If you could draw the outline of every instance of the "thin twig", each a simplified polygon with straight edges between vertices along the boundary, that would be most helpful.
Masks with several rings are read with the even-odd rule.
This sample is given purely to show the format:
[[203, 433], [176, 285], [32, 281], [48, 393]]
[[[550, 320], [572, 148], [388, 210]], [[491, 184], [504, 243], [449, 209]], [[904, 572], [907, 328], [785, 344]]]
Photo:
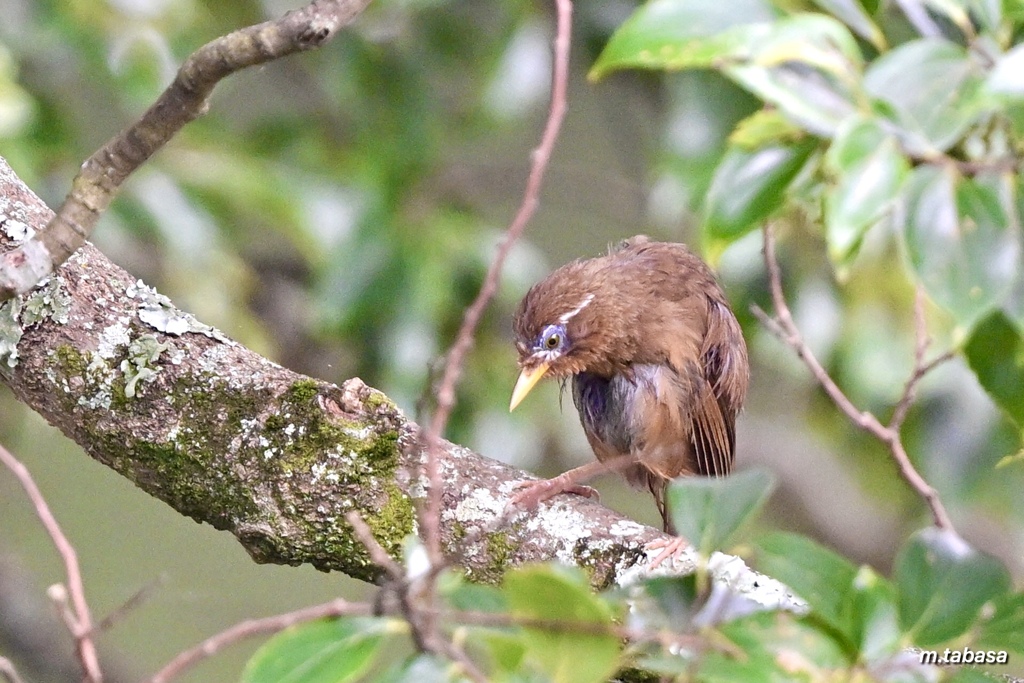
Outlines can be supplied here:
[[550, 109], [540, 144], [532, 153], [532, 161], [521, 205], [499, 244], [477, 297], [467, 309], [455, 341], [447, 356], [444, 370], [437, 394], [437, 406], [428, 427], [423, 434], [426, 456], [425, 469], [428, 482], [427, 502], [422, 511], [420, 522], [425, 543], [434, 569], [444, 566], [440, 540], [441, 482], [437, 453], [440, 440], [455, 402], [455, 390], [461, 376], [465, 357], [473, 343], [475, 331], [485, 309], [497, 290], [504, 264], [513, 245], [518, 240], [537, 208], [544, 176], [566, 112], [572, 5], [571, 0], [555, 0], [557, 13], [556, 34], [554, 42], [554, 62]]
[[894, 413], [890, 426], [884, 426], [872, 412], [859, 410], [838, 386], [816, 358], [804, 340], [792, 316], [783, 294], [780, 268], [776, 257], [774, 235], [770, 225], [764, 227], [764, 257], [776, 317], [772, 318], [755, 305], [752, 311], [766, 327], [794, 350], [832, 401], [856, 426], [872, 435], [887, 446], [905, 481], [923, 498], [930, 509], [936, 527], [956, 531], [936, 490], [924, 479], [911, 462], [902, 442], [899, 428], [914, 397], [916, 386], [921, 377], [940, 363], [948, 359], [946, 353], [927, 364], [923, 359], [929, 343], [924, 325], [923, 300], [919, 299], [915, 312], [917, 339], [915, 351], [915, 368]]
[[12, 662], [7, 658], [0, 656], [0, 674], [7, 683], [24, 683], [23, 678], [22, 680]]
[[[556, 24], [550, 109], [540, 143], [532, 154], [532, 160], [522, 201], [516, 214], [502, 237], [479, 292], [465, 312], [456, 340], [446, 357], [444, 369], [437, 393], [436, 407], [428, 426], [421, 436], [425, 458], [424, 469], [428, 484], [425, 503], [419, 506], [419, 522], [432, 570], [421, 592], [421, 607], [432, 607], [435, 597], [434, 579], [445, 563], [441, 547], [440, 519], [442, 507], [442, 486], [438, 452], [441, 438], [455, 403], [455, 391], [461, 376], [466, 355], [473, 344], [477, 326], [487, 306], [497, 291], [503, 268], [512, 247], [522, 234], [536, 210], [545, 173], [561, 128], [567, 106], [572, 0], [556, 0]], [[437, 633], [436, 624], [427, 611], [416, 622], [416, 627], [424, 631], [421, 635], [436, 648], [444, 643]]]
[[354, 535], [366, 548], [373, 562], [384, 569], [390, 579], [394, 581], [403, 581], [404, 573], [401, 566], [387, 553], [374, 536], [371, 529], [357, 512], [353, 510], [346, 513], [345, 517], [347, 522], [352, 526]]
[[[353, 532], [367, 550], [373, 562], [385, 570], [388, 580], [381, 589], [377, 600], [385, 599], [387, 591], [393, 591], [401, 608], [401, 612], [409, 626], [414, 644], [421, 650], [455, 655], [460, 656], [458, 652], [449, 653], [445, 641], [432, 631], [435, 624], [428, 618], [424, 618], [421, 603], [429, 603], [429, 590], [426, 599], [423, 593], [423, 586], [420, 582], [408, 580], [401, 566], [386, 552], [373, 535], [372, 531], [359, 514], [353, 510], [346, 514], [346, 519], [353, 528]], [[374, 608], [383, 613], [383, 608]]]
[[935, 368], [947, 361], [955, 357], [955, 351], [948, 350], [930, 361], [925, 360], [931, 340], [928, 334], [925, 316], [925, 295], [922, 287], [918, 286], [915, 293], [914, 317], [916, 338], [914, 358], [914, 367], [905, 384], [903, 392], [895, 407], [887, 428], [897, 433], [901, 429], [910, 408], [916, 400], [916, 391], [920, 380]]
[[26, 467], [5, 448], [0, 444], [0, 460], [16, 477], [35, 508], [37, 515], [63, 561], [71, 609], [62, 611], [62, 615], [76, 643], [77, 654], [84, 671], [86, 681], [97, 683], [102, 682], [102, 674], [92, 633], [92, 623], [76, 552], [53, 515], [45, 499]]
[[277, 20], [243, 28], [209, 42], [187, 58], [172, 83], [143, 115], [88, 158], [73, 181], [71, 190], [46, 228], [13, 250], [0, 256], [0, 302], [28, 291], [60, 265], [83, 244], [125, 180], [188, 123], [206, 112], [209, 98], [218, 82], [237, 71], [302, 51], [318, 48], [333, 38], [341, 27], [351, 22], [371, 0], [316, 0], [303, 8], [292, 11]]
[[[651, 643], [667, 649], [683, 647], [694, 650], [708, 648], [708, 642], [698, 634], [686, 633], [663, 629], [647, 629], [597, 622], [537, 618], [528, 616], [467, 610], [441, 610], [425, 608], [435, 618], [449, 624], [453, 629], [462, 626], [478, 626], [504, 628], [513, 627], [530, 628], [549, 632], [614, 637], [634, 644]], [[266, 618], [243, 621], [205, 640], [198, 645], [179, 654], [150, 679], [150, 683], [167, 683], [205, 659], [236, 643], [257, 636], [274, 634], [294, 625], [331, 617], [365, 617], [374, 615], [374, 609], [369, 603], [352, 603], [339, 598], [329, 602]], [[468, 677], [481, 683], [485, 683], [488, 679], [454, 639], [445, 639], [439, 652], [461, 666]], [[383, 616], [401, 616], [397, 612]], [[728, 649], [714, 645], [710, 645], [716, 649]]]
[[110, 629], [125, 618], [151, 597], [155, 590], [165, 582], [165, 577], [162, 575], [143, 586], [120, 605], [100, 620], [93, 628], [93, 633], [101, 633]]
[[463, 673], [469, 678], [476, 683], [488, 683], [490, 679], [485, 675], [466, 653], [461, 646], [452, 640], [445, 639], [443, 647], [444, 654], [451, 660], [460, 666]]
[[329, 602], [282, 614], [260, 619], [245, 620], [228, 629], [205, 640], [197, 646], [179, 654], [151, 678], [151, 683], [165, 683], [180, 675], [193, 666], [223, 649], [240, 641], [260, 635], [277, 633], [293, 625], [325, 618], [347, 616], [372, 616], [372, 607], [365, 603], [351, 603], [341, 598]]

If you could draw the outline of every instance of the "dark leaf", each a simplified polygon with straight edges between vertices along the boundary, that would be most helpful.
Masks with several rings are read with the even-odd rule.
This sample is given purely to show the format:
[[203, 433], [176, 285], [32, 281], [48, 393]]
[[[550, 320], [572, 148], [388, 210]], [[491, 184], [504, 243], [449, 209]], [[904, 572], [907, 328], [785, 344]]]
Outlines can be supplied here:
[[373, 664], [385, 642], [386, 634], [403, 628], [386, 619], [354, 618], [341, 618], [313, 622], [290, 628], [273, 637], [258, 650], [248, 662], [242, 676], [243, 683], [340, 683], [358, 680]]
[[995, 312], [986, 318], [974, 328], [964, 351], [969, 364], [984, 389], [1002, 410], [1019, 426], [1024, 426], [1024, 340], [1019, 329], [1001, 312]]
[[768, 470], [752, 469], [721, 478], [695, 477], [683, 477], [670, 482], [667, 494], [668, 506], [677, 532], [692, 543], [706, 557], [713, 551], [723, 549], [740, 526], [755, 515], [767, 500], [774, 485], [774, 479]]
[[791, 588], [808, 603], [814, 612], [839, 632], [848, 635], [852, 641], [856, 635], [850, 619], [851, 599], [850, 588], [857, 574], [856, 568], [844, 558], [807, 538], [796, 534], [776, 532], [760, 540], [757, 566], [760, 571], [779, 580]]
[[836, 179], [835, 185], [828, 188], [826, 199], [826, 234], [830, 257], [838, 266], [847, 266], [856, 255], [866, 232], [891, 210], [908, 172], [909, 163], [901, 153], [895, 140], [884, 132], [875, 121], [857, 119], [845, 124], [840, 130], [825, 156], [826, 165]]
[[[503, 587], [513, 614], [519, 616], [553, 621], [611, 625], [613, 613], [604, 601], [592, 593], [583, 572], [558, 565], [533, 565], [517, 569], [506, 575]], [[525, 628], [528, 659], [532, 661], [556, 683], [597, 683], [605, 681], [617, 669], [620, 647], [619, 639], [611, 634], [597, 634], [536, 628]]]
[[901, 145], [911, 153], [920, 156], [927, 156], [950, 149], [985, 110], [986, 100], [983, 96], [978, 69], [963, 47], [942, 39], [920, 39], [902, 45], [874, 61], [865, 74], [864, 85], [869, 94], [885, 103], [885, 109], [892, 113]]
[[815, 147], [814, 143], [806, 142], [798, 145], [765, 147], [753, 152], [732, 148], [727, 151], [715, 172], [706, 199], [703, 231], [706, 237], [712, 240], [734, 241], [756, 227], [784, 204], [786, 189], [808, 158]]
[[1006, 593], [1011, 585], [1008, 572], [999, 561], [974, 549], [954, 532], [930, 527], [913, 534], [896, 558], [894, 576], [899, 598], [899, 613], [901, 626], [915, 644], [924, 647], [945, 642], [961, 635], [974, 625], [983, 604]]
[[920, 166], [913, 171], [903, 193], [904, 209], [903, 237], [911, 265], [928, 294], [940, 305], [951, 313], [962, 330], [968, 332], [981, 317], [1006, 300], [1017, 278], [1020, 261], [1019, 235], [1007, 207], [1013, 205], [1012, 184], [1004, 177], [964, 178], [948, 167]]

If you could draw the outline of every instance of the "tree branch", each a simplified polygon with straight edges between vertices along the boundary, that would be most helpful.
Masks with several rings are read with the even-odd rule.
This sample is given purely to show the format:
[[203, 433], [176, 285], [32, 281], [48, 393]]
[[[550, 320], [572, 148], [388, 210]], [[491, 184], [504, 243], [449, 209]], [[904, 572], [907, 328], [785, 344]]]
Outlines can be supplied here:
[[435, 526], [440, 516], [442, 494], [438, 472], [436, 453], [438, 441], [443, 433], [455, 402], [455, 390], [461, 375], [464, 358], [472, 346], [476, 329], [487, 306], [497, 291], [503, 267], [514, 244], [521, 236], [537, 208], [544, 177], [566, 113], [571, 29], [572, 4], [570, 0], [556, 0], [557, 19], [550, 107], [540, 144], [533, 152], [531, 166], [521, 204], [501, 241], [476, 298], [466, 311], [455, 341], [447, 357], [437, 395], [437, 405], [424, 436], [427, 451], [426, 470], [429, 484], [428, 499], [422, 518], [425, 540], [434, 567], [443, 565]]
[[243, 28], [209, 42], [197, 50], [184, 62], [172, 83], [139, 119], [109, 141], [84, 162], [66, 199], [44, 229], [39, 225], [37, 234], [19, 247], [0, 256], [0, 302], [28, 292], [86, 242], [99, 218], [128, 176], [166, 143], [186, 124], [206, 112], [210, 95], [219, 81], [240, 70], [298, 52], [320, 47], [334, 37], [340, 28], [349, 23], [368, 5], [370, 0], [316, 0], [303, 8], [289, 12], [281, 19]]
[[[425, 493], [419, 474], [423, 455], [418, 425], [407, 419], [387, 397], [355, 378], [338, 386], [294, 373], [257, 355], [175, 307], [87, 244], [35, 292], [0, 305], [0, 378], [22, 400], [102, 462], [185, 515], [232, 533], [257, 562], [295, 565], [305, 563], [375, 582], [384, 576], [344, 517], [354, 510], [366, 521], [378, 543], [394, 558], [401, 559], [401, 539], [414, 531], [414, 500]], [[441, 532], [444, 553], [476, 580], [497, 581], [510, 565], [555, 559], [585, 568], [597, 588], [620, 582], [651, 559], [643, 547], [664, 534], [629, 520], [589, 500], [565, 494], [540, 505], [535, 512], [515, 514], [506, 527], [491, 528], [506, 509], [513, 486], [530, 475], [441, 440], [438, 465], [442, 483]], [[10, 245], [8, 232], [23, 234], [22, 227], [41, 228], [52, 217], [49, 210], [0, 159], [0, 250]], [[770, 586], [764, 601], [786, 601], [787, 589], [744, 568], [729, 581]], [[672, 567], [678, 572], [693, 568], [692, 555]]]
[[7, 683], [25, 683], [19, 675], [16, 669], [11, 661], [1, 656], [0, 657], [0, 674]]
[[330, 617], [349, 616], [370, 616], [372, 613], [368, 605], [361, 603], [351, 603], [342, 599], [337, 599], [330, 602], [282, 614], [260, 619], [245, 620], [228, 629], [205, 640], [198, 645], [178, 655], [150, 679], [150, 683], [167, 683], [201, 661], [214, 655], [226, 647], [243, 640], [261, 635], [274, 634], [293, 625]]
[[931, 512], [935, 526], [942, 529], [955, 530], [938, 493], [917, 471], [905, 450], [900, 433], [902, 422], [914, 398], [917, 383], [926, 373], [951, 356], [948, 352], [929, 362], [923, 360], [929, 343], [924, 321], [923, 302], [919, 295], [915, 306], [916, 342], [915, 353], [915, 366], [895, 410], [889, 426], [883, 425], [873, 413], [859, 410], [839, 387], [818, 360], [804, 340], [792, 316], [783, 294], [780, 268], [775, 253], [774, 235], [770, 225], [764, 227], [764, 258], [776, 317], [772, 318], [757, 306], [753, 306], [753, 312], [768, 329], [797, 353], [827, 395], [854, 425], [870, 434], [886, 445], [903, 478], [925, 501]]
[[0, 462], [15, 475], [34, 507], [41, 523], [50, 537], [64, 564], [67, 588], [59, 584], [52, 587], [50, 593], [58, 607], [62, 618], [75, 640], [77, 655], [82, 666], [86, 681], [90, 683], [100, 683], [103, 678], [93, 637], [93, 626], [76, 551], [65, 535], [52, 513], [44, 497], [26, 467], [5, 448], [0, 445]]

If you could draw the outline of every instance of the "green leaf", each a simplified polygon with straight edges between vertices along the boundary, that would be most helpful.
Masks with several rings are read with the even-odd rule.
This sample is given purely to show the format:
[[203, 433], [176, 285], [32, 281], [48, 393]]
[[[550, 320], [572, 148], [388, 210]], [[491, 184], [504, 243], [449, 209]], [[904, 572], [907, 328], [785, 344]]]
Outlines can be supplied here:
[[636, 10], [612, 36], [590, 73], [590, 77], [596, 79], [615, 69], [626, 68], [651, 68], [674, 69], [697, 66], [710, 66], [713, 60], [733, 52], [749, 42], [745, 27], [762, 22], [771, 22], [775, 16], [770, 3], [762, 0], [741, 0], [725, 3], [714, 0], [652, 0]]
[[792, 614], [777, 612], [764, 612], [722, 625], [720, 635], [732, 642], [733, 648], [711, 648], [700, 661], [698, 674], [695, 679], [705, 683], [780, 683], [794, 681], [808, 681], [831, 680], [825, 672], [832, 670], [846, 670], [851, 664], [838, 643], [828, 634], [809, 621], [799, 619]]
[[850, 614], [853, 640], [861, 657], [867, 661], [881, 660], [896, 654], [901, 648], [901, 631], [899, 625], [897, 602], [895, 590], [891, 583], [867, 566], [862, 566], [852, 581], [852, 598]]
[[813, 0], [815, 4], [840, 19], [861, 37], [869, 42], [880, 51], [884, 50], [886, 46], [885, 38], [881, 31], [864, 9], [858, 0]]
[[960, 177], [951, 167], [920, 166], [913, 171], [903, 193], [905, 205], [903, 237], [910, 263], [918, 279], [933, 300], [952, 314], [964, 334], [969, 331], [977, 321], [1007, 298], [1016, 280], [1020, 262], [1019, 236], [1006, 206], [1013, 204], [1011, 186], [1005, 178], [995, 177], [972, 179]]
[[812, 133], [825, 136], [833, 135], [841, 122], [857, 110], [857, 101], [863, 99], [858, 89], [863, 58], [855, 41], [845, 26], [829, 17], [816, 14], [799, 14], [762, 27], [755, 27], [747, 31], [747, 44], [719, 62], [724, 73], [765, 102], [774, 105], [795, 123]]
[[1001, 310], [1011, 324], [1016, 328], [1018, 332], [1024, 335], [1024, 277], [1018, 276], [1016, 280], [1011, 288], [1001, 306]]
[[865, 74], [864, 85], [868, 93], [884, 103], [883, 109], [892, 115], [901, 145], [911, 154], [928, 157], [951, 148], [984, 111], [985, 99], [982, 95], [981, 80], [974, 63], [963, 47], [942, 39], [921, 39], [904, 44], [875, 60]]
[[1008, 593], [994, 600], [994, 613], [983, 624], [978, 635], [976, 643], [977, 647], [1011, 651], [1019, 656], [1024, 654], [1024, 593]]
[[999, 407], [1019, 426], [1024, 427], [1024, 340], [1019, 329], [1001, 312], [995, 312], [986, 318], [974, 328], [964, 350], [968, 363], [982, 386]]
[[728, 139], [730, 144], [747, 151], [754, 151], [762, 147], [779, 144], [786, 144], [798, 142], [804, 137], [804, 132], [775, 109], [762, 109], [738, 122]]
[[930, 527], [916, 532], [903, 547], [896, 558], [894, 575], [899, 597], [899, 613], [901, 626], [915, 645], [926, 647], [956, 638], [971, 628], [984, 604], [1008, 591], [1011, 584], [1008, 572], [999, 561], [974, 549], [954, 532]]
[[[490, 676], [495, 677], [500, 672], [513, 672], [521, 670], [525, 649], [522, 632], [508, 627], [463, 626], [468, 650], [476, 656], [486, 657], [487, 663], [491, 665]], [[505, 593], [498, 587], [470, 582], [463, 576], [452, 571], [446, 571], [439, 576], [438, 591], [454, 610], [495, 613], [507, 613], [509, 608]]]
[[513, 673], [523, 670], [523, 660], [526, 653], [526, 646], [522, 634], [492, 629], [475, 628], [471, 630], [471, 634], [467, 642], [472, 645], [478, 643], [485, 649], [492, 667], [492, 677], [500, 672]]
[[995, 34], [1000, 31], [1004, 17], [1002, 0], [966, 0], [965, 4], [969, 15], [968, 19], [978, 26], [982, 30]]
[[784, 203], [786, 189], [808, 159], [816, 144], [809, 141], [797, 145], [787, 146], [769, 146], [750, 152], [733, 147], [726, 152], [714, 174], [706, 197], [703, 230], [706, 237], [733, 242], [758, 226]]
[[[519, 568], [506, 575], [503, 585], [513, 615], [527, 618], [569, 622], [611, 625], [613, 615], [608, 605], [591, 591], [585, 575], [579, 570], [558, 565], [533, 565]], [[555, 683], [599, 683], [608, 679], [617, 669], [621, 644], [614, 635], [549, 630], [537, 628], [525, 628], [528, 658], [535, 662]]]
[[701, 606], [701, 596], [697, 584], [697, 577], [695, 573], [684, 576], [658, 576], [643, 581], [641, 594], [646, 600], [638, 601], [631, 606], [630, 615], [631, 620], [635, 619], [639, 625], [647, 629], [669, 628], [673, 625], [689, 623], [694, 614]]
[[612, 38], [591, 73], [594, 79], [613, 69], [628, 67], [674, 70], [690, 68], [716, 68], [764, 101], [777, 107], [795, 123], [816, 134], [830, 135], [842, 120], [856, 109], [855, 101], [863, 100], [858, 90], [863, 59], [856, 41], [844, 25], [832, 18], [821, 14], [803, 13], [772, 21], [769, 17], [755, 22], [756, 13], [746, 14], [731, 3], [687, 2], [655, 0], [637, 11]]
[[506, 612], [508, 607], [505, 595], [499, 588], [489, 585], [470, 582], [462, 576], [451, 573], [444, 573], [439, 582], [439, 590], [454, 610], [459, 610], [485, 612]]
[[825, 211], [827, 240], [831, 259], [839, 266], [847, 266], [856, 255], [866, 232], [891, 210], [909, 171], [909, 163], [899, 150], [895, 139], [885, 133], [876, 121], [855, 119], [841, 127], [825, 158], [826, 167], [836, 178], [836, 184], [828, 188]]
[[386, 640], [384, 636], [401, 628], [388, 619], [368, 618], [341, 618], [312, 622], [290, 628], [273, 637], [258, 650], [248, 662], [242, 676], [243, 683], [340, 683], [358, 680], [372, 665]]
[[667, 494], [668, 505], [676, 531], [694, 544], [698, 551], [707, 556], [714, 550], [723, 549], [740, 526], [755, 515], [767, 500], [774, 486], [774, 477], [765, 469], [751, 469], [722, 478], [698, 477], [686, 477], [675, 479], [669, 483]]
[[[975, 25], [983, 26], [982, 22], [995, 19], [998, 25], [998, 9], [994, 14], [990, 8], [984, 7], [985, 0], [926, 0], [924, 4], [933, 15], [944, 18], [949, 24], [956, 27], [965, 38], [976, 31]], [[944, 27], [946, 35], [950, 35], [950, 27]]]
[[850, 620], [850, 588], [857, 574], [856, 568], [843, 557], [805, 537], [795, 534], [778, 532], [770, 534], [759, 541], [758, 569], [787, 585], [806, 601], [817, 615], [839, 632], [848, 635], [852, 641], [856, 634]]

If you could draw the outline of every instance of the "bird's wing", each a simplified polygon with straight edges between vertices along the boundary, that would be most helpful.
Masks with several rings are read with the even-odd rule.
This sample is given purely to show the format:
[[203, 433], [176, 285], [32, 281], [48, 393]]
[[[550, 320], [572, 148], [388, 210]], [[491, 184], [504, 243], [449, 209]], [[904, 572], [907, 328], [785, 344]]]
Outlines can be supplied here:
[[735, 317], [724, 303], [713, 299], [708, 301], [708, 326], [700, 352], [705, 377], [719, 403], [720, 411], [729, 423], [733, 423], [746, 395], [749, 382], [749, 369], [746, 346], [743, 340], [742, 331]]
[[613, 382], [612, 387], [621, 389], [624, 420], [621, 426], [630, 434], [629, 447], [637, 456], [641, 464], [657, 477], [668, 479], [687, 474], [719, 475], [727, 473], [731, 462], [732, 426], [723, 418], [713, 391], [696, 363], [690, 362], [678, 369], [670, 365], [645, 364], [633, 366], [634, 383]]
[[693, 409], [691, 435], [695, 463], [700, 474], [715, 476], [726, 475], [731, 471], [735, 455], [735, 419], [745, 397], [749, 380], [745, 345], [739, 325], [735, 317], [725, 304], [715, 299], [708, 299], [708, 325], [701, 351], [702, 376], [692, 380], [697, 396]]

